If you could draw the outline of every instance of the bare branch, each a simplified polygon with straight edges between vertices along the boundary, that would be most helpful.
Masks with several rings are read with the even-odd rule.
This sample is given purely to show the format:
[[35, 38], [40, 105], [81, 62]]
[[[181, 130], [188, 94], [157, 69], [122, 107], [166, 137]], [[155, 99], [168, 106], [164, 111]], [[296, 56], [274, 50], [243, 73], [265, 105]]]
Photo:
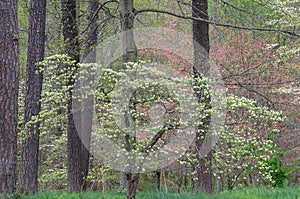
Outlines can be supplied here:
[[79, 35], [83, 35], [89, 28], [94, 21], [96, 17], [100, 10], [103, 10], [109, 13], [110, 16], [114, 16], [110, 13], [110, 11], [106, 6], [106, 4], [111, 3], [118, 3], [118, 1], [116, 0], [109, 0], [103, 3], [99, 2], [100, 5], [96, 11], [86, 27], [85, 28]]
[[215, 21], [207, 20], [200, 18], [190, 16], [186, 16], [171, 12], [170, 11], [148, 8], [146, 9], [137, 10], [133, 13], [136, 15], [141, 14], [139, 13], [151, 12], [165, 14], [180, 18], [190, 20], [194, 20], [204, 22], [217, 26], [233, 28], [237, 29], [248, 30], [256, 31], [273, 32], [278, 32], [282, 33], [298, 38], [300, 37], [300, 34], [286, 30], [272, 28], [256, 27], [248, 27], [235, 25], [231, 24], [219, 23]]

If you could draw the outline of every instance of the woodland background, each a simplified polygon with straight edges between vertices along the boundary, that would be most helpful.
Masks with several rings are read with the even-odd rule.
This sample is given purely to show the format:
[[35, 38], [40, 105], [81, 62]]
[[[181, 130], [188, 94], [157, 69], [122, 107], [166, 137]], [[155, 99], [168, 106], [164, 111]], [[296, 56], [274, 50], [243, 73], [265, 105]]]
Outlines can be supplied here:
[[[71, 192], [77, 192], [88, 189], [94, 190], [127, 192], [127, 198], [135, 198], [136, 190], [141, 192], [161, 190], [175, 192], [210, 192], [249, 186], [261, 186], [274, 187], [295, 186], [299, 184], [300, 124], [299, 110], [300, 92], [300, 58], [299, 54], [300, 46], [300, 4], [299, 0], [282, 1], [278, 0], [244, 0], [179, 0], [173, 1], [151, 0], [85, 0], [34, 0], [28, 1], [6, 0], [0, 2], [1, 88], [0, 103], [1, 107], [0, 120], [0, 194], [18, 192], [32, 194], [49, 190], [67, 190]], [[72, 94], [74, 83], [74, 77], [83, 66], [79, 64], [96, 46], [113, 35], [125, 30], [146, 27], [164, 27], [192, 35], [209, 53], [222, 76], [227, 92], [226, 104], [228, 111], [226, 115], [226, 124], [218, 142], [209, 155], [204, 158], [198, 158], [195, 149], [200, 143], [194, 142], [184, 156], [166, 168], [155, 172], [136, 174], [120, 172], [94, 158], [83, 145], [77, 134], [72, 113]], [[115, 85], [115, 81], [121, 74], [123, 68], [117, 67], [129, 62], [137, 62], [141, 60], [158, 60], [175, 68], [189, 66], [175, 54], [163, 51], [135, 51], [133, 39], [126, 44], [132, 48], [113, 64], [106, 73], [107, 80], [99, 80], [99, 93], [94, 93], [97, 118], [107, 129], [107, 135], [120, 135], [119, 129], [111, 122], [111, 115], [105, 115], [109, 108], [110, 89]], [[132, 102], [135, 106], [131, 115], [136, 123], [147, 125], [149, 118], [147, 114], [151, 103], [145, 100]], [[170, 94], [159, 87], [153, 94], [146, 86], [136, 99], [151, 98], [154, 102], [163, 96], [166, 101], [176, 103]], [[205, 136], [206, 126], [204, 117], [204, 124], [196, 137]], [[209, 104], [209, 98], [200, 102], [205, 105]], [[161, 135], [161, 139], [168, 143], [168, 138]], [[191, 76], [201, 74], [190, 70]], [[191, 53], [195, 53], [197, 49], [191, 49]], [[201, 86], [195, 89], [203, 91]], [[144, 144], [152, 140], [145, 139]], [[96, 58], [91, 55], [91, 62]], [[135, 141], [129, 140], [132, 145]]]

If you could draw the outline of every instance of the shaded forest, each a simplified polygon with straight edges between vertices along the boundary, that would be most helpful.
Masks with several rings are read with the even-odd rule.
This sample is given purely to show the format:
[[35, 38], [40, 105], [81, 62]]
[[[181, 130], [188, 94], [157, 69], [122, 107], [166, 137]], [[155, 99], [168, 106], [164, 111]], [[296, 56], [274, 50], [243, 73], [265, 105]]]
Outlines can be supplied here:
[[0, 92], [0, 197], [9, 194], [34, 194], [51, 190], [60, 190], [70, 192], [80, 192], [91, 190], [104, 192], [117, 191], [130, 198], [136, 198], [137, 192], [204, 193], [208, 194], [247, 187], [299, 187], [300, 169], [300, 118], [299, 113], [300, 85], [300, 1], [262, 0], [249, 1], [231, 0], [178, 0], [174, 1], [110, 0], [32, 0], [28, 1], [4, 0], [0, 2], [0, 71], [1, 83]]

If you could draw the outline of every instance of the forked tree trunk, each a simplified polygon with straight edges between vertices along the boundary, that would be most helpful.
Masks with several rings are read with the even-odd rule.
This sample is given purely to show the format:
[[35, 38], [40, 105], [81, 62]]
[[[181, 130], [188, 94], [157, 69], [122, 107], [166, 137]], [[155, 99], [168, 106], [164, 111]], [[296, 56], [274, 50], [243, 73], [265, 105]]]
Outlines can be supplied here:
[[[42, 81], [43, 77], [41, 72], [39, 72], [39, 67], [37, 63], [43, 60], [44, 56], [45, 40], [46, 7], [46, 0], [31, 0], [30, 3], [29, 33], [28, 42], [28, 54], [27, 58], [26, 81], [25, 111], [24, 122], [24, 125], [31, 120], [33, 116], [38, 116], [40, 111], [41, 106], [40, 102], [42, 87]], [[39, 141], [39, 133], [40, 135], [39, 123], [27, 127], [24, 140], [22, 142], [22, 150], [20, 170], [19, 181], [19, 189], [21, 193], [29, 193], [33, 194], [37, 192], [38, 188], [37, 177], [38, 179], [38, 163]]]
[[17, 10], [18, 2], [17, 0], [2, 0], [0, 3], [0, 82], [1, 80], [0, 87], [0, 199], [2, 194], [12, 194], [16, 188], [16, 162], [17, 140], [18, 103], [19, 68], [18, 53], [19, 42], [18, 21], [18, 14]]

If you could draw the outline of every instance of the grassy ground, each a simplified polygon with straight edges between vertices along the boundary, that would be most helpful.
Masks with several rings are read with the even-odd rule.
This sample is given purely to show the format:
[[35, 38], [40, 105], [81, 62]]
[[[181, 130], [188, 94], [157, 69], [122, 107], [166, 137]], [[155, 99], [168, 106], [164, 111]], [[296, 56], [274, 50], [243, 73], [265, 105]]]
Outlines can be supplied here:
[[[138, 192], [137, 199], [200, 199], [198, 198], [205, 199], [300, 199], [300, 186], [296, 188], [289, 188], [291, 187], [283, 188], [271, 189], [249, 188], [242, 189], [233, 191], [225, 191], [220, 193], [216, 193], [210, 196], [203, 194], [193, 195], [187, 194], [189, 193], [178, 195], [180, 194], [164, 193], [149, 193], [145, 192], [139, 193]], [[93, 192], [75, 193], [69, 194], [64, 192], [52, 191], [47, 192], [31, 196], [27, 196], [15, 195], [12, 199], [125, 199], [126, 197], [124, 194], [112, 192], [107, 193], [97, 192]]]

